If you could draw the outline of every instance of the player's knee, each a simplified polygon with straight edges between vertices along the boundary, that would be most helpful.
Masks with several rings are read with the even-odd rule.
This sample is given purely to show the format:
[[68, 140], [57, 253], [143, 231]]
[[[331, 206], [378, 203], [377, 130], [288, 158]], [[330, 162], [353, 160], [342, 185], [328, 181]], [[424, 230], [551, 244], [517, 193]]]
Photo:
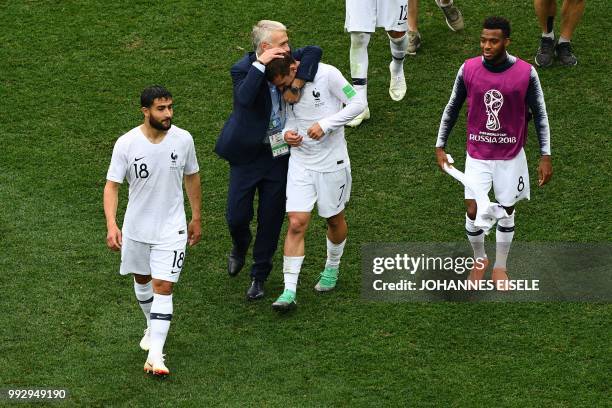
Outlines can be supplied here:
[[145, 275], [133, 274], [134, 281], [139, 284], [146, 284], [152, 280], [150, 279], [152, 279], [150, 275]]
[[339, 214], [334, 216], [327, 219], [327, 223], [330, 228], [333, 229], [337, 229], [345, 225], [345, 221], [344, 214], [343, 212]]
[[389, 37], [390, 38], [396, 39], [401, 38], [406, 35], [406, 32], [390, 31], [388, 31], [387, 34]]
[[351, 47], [356, 48], [364, 48], [368, 46], [370, 38], [370, 34], [369, 33], [359, 32], [352, 32], [351, 35]]
[[307, 219], [299, 216], [291, 215], [288, 218], [288, 233], [294, 235], [304, 235], [307, 225]]
[[162, 280], [158, 279], [153, 279], [153, 289], [154, 293], [164, 295], [168, 295], [172, 294], [173, 284], [172, 282]]
[[477, 205], [475, 201], [473, 200], [466, 200], [466, 213], [468, 218], [472, 220], [475, 220], [477, 212]]

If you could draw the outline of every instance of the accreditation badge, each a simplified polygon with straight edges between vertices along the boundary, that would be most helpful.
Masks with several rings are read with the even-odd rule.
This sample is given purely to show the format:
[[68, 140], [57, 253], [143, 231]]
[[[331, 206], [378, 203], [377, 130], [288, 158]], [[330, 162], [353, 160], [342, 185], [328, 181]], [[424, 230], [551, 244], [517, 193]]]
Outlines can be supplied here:
[[269, 136], [269, 139], [273, 157], [275, 158], [289, 154], [289, 146], [285, 141], [282, 132], [278, 132]]

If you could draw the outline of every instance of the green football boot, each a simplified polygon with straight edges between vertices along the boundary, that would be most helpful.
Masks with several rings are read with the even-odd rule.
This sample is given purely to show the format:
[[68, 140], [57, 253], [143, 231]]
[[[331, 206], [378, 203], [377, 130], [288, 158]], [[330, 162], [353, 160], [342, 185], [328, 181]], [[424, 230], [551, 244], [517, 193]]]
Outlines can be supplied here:
[[290, 291], [292, 290], [285, 289], [281, 295], [278, 298], [272, 305], [272, 309], [279, 311], [287, 311], [295, 307], [296, 307], [296, 292]]
[[338, 272], [339, 274], [338, 268], [330, 268], [326, 267], [322, 273], [320, 274], [320, 278], [319, 282], [315, 285], [315, 290], [319, 292], [327, 292], [332, 290], [335, 288], [338, 278]]

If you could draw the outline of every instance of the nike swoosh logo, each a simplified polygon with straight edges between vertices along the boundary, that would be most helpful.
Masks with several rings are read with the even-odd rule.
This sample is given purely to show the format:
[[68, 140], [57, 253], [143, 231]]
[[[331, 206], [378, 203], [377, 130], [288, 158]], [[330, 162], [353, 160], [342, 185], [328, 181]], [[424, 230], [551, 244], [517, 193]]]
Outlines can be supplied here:
[[142, 156], [144, 157], [136, 158], [135, 157], [135, 161], [138, 161], [146, 157], [147, 156]]

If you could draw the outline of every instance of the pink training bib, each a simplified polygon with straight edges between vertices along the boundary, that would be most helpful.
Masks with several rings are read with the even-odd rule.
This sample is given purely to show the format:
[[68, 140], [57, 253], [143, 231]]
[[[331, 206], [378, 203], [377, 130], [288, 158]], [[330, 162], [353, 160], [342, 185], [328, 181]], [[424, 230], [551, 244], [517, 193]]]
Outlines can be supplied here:
[[489, 71], [483, 64], [481, 56], [466, 60], [463, 72], [463, 77], [467, 92], [468, 111], [467, 116], [467, 151], [471, 157], [483, 160], [506, 160], [514, 158], [526, 143], [528, 110], [526, 95], [530, 79], [531, 65], [517, 58], [515, 63], [505, 71], [497, 73]]

